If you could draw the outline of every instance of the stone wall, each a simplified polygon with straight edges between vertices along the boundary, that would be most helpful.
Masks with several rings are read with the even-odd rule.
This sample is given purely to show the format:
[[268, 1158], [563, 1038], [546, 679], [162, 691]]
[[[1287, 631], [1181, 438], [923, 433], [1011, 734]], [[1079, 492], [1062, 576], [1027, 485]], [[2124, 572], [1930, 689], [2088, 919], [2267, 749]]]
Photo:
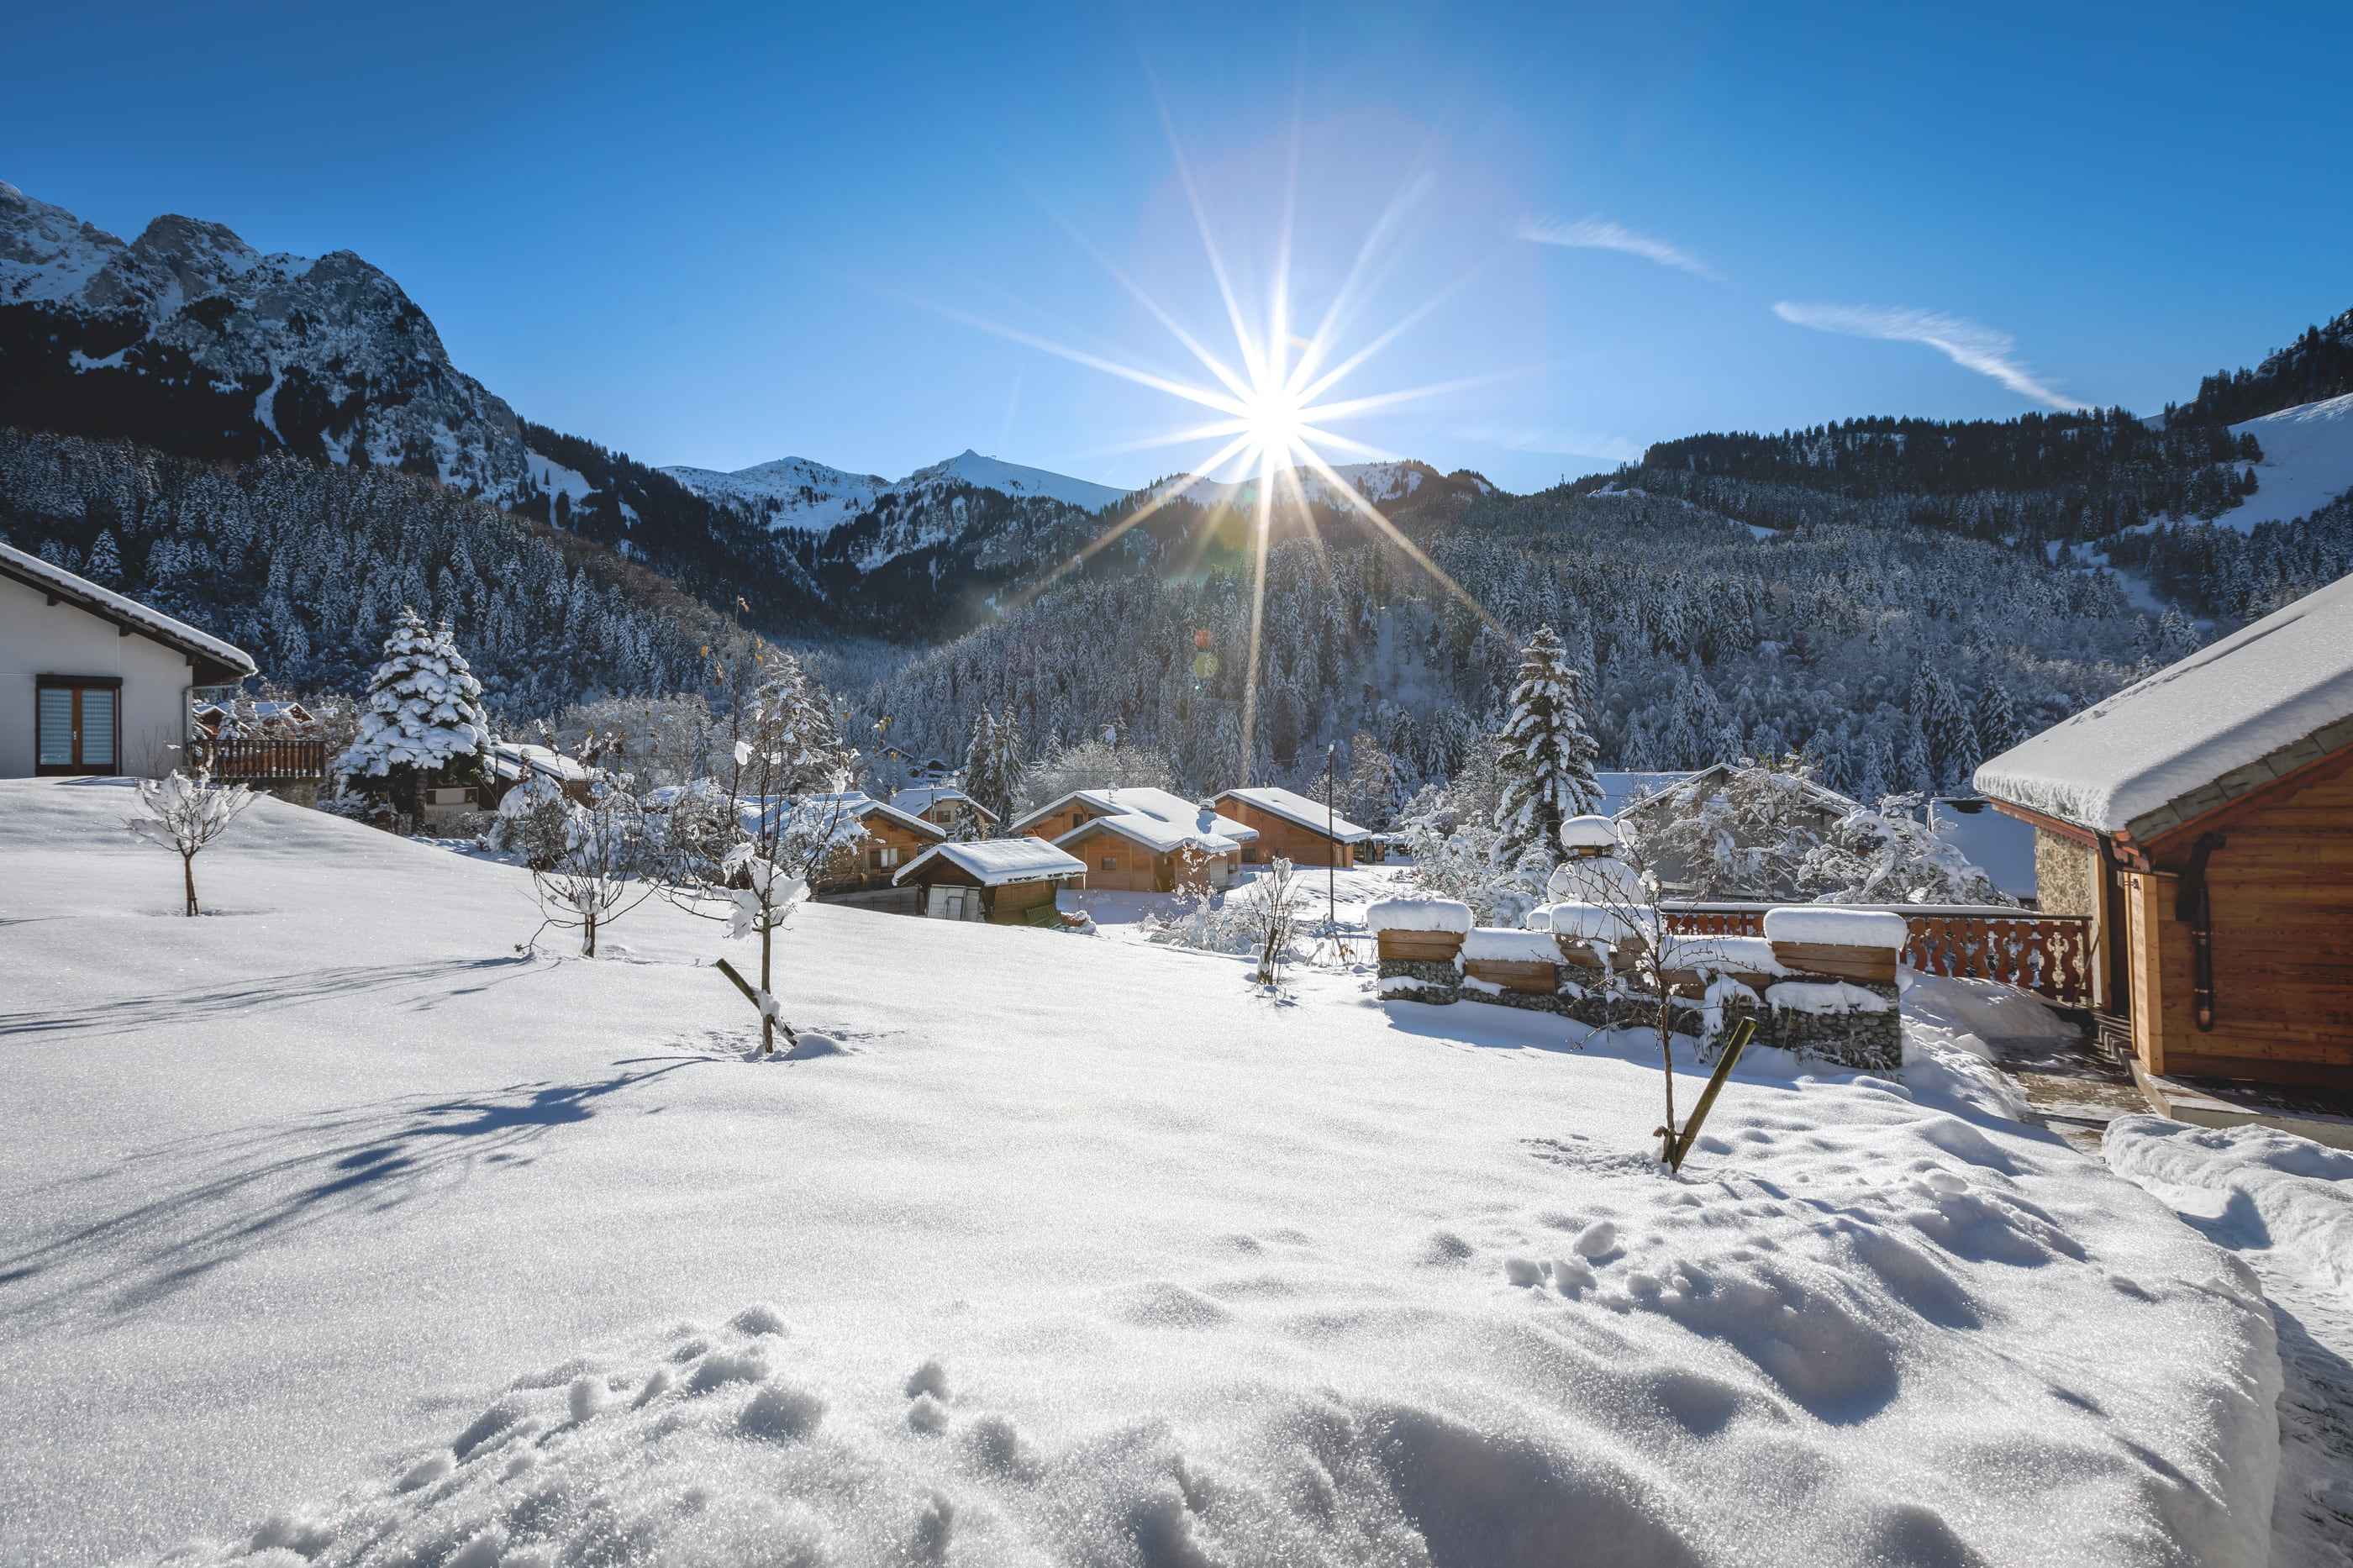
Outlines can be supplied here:
[[2098, 917], [2100, 913], [2100, 865], [2096, 848], [2039, 828], [2035, 839], [2036, 900], [2039, 910], [2053, 913]]

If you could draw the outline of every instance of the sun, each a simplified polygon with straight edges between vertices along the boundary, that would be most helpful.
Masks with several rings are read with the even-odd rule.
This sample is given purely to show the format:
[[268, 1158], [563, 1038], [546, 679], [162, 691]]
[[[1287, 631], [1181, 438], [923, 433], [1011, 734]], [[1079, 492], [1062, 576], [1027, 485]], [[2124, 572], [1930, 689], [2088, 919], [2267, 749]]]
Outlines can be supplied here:
[[1274, 457], [1286, 468], [1306, 424], [1306, 411], [1302, 408], [1293, 388], [1277, 381], [1254, 387], [1250, 396], [1240, 400], [1243, 410], [1240, 416], [1258, 458]]
[[1339, 343], [1381, 274], [1380, 254], [1405, 228], [1406, 211], [1427, 182], [1410, 179], [1366, 233], [1348, 270], [1311, 333], [1295, 332], [1291, 284], [1293, 202], [1287, 197], [1262, 316], [1245, 310], [1164, 106], [1163, 123], [1233, 339], [1230, 349], [1213, 350], [1066, 223], [1062, 226], [1208, 374], [1206, 381], [1165, 374], [955, 310], [940, 313], [981, 330], [1171, 396], [1210, 417], [1113, 450], [1219, 443], [1215, 450], [1125, 510], [1062, 564], [1038, 578], [1010, 602], [1030, 602], [1127, 532], [1173, 504], [1219, 493], [1220, 470], [1254, 480], [1250, 617], [1241, 708], [1240, 782], [1247, 784], [1262, 656], [1267, 560], [1279, 486], [1318, 553], [1324, 550], [1306, 493], [1311, 486], [1378, 541], [1400, 553], [1484, 624], [1500, 631], [1493, 616], [1335, 467], [1330, 453], [1394, 462], [1398, 456], [1333, 430], [1335, 424], [1510, 376], [1510, 371], [1369, 395], [1334, 395], [1345, 382], [1472, 280], [1467, 274], [1344, 355]]

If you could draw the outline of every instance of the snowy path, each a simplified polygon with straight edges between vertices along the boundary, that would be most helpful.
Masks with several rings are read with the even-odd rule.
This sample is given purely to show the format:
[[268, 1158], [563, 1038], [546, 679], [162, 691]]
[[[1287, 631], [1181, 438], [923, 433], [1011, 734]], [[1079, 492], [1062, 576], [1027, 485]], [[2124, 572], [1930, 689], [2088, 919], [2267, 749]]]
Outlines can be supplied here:
[[2353, 1155], [2257, 1126], [2220, 1131], [2143, 1116], [2113, 1124], [2106, 1147], [2116, 1170], [2178, 1208], [2189, 1225], [2245, 1259], [2259, 1278], [2277, 1328], [2284, 1378], [2278, 1408], [2282, 1449], [2281, 1478], [2274, 1510], [2271, 1568], [2347, 1568], [2353, 1563]]
[[210, 1539], [198, 1562], [287, 1548], [316, 1563], [543, 1564], [586, 1560], [1047, 1563], [1552, 1563], [1568, 1540], [1654, 1563], [2242, 1563], [2257, 1552], [2276, 1462], [2272, 1324], [2238, 1264], [2056, 1137], [2012, 1121], [1974, 1058], [1926, 1037], [1909, 1083], [1746, 1063], [1679, 1181], [1646, 1159], [1660, 1073], [1640, 1041], [1570, 1049], [1558, 1019], [1477, 1006], [1378, 1005], [1360, 976], [1298, 968], [1292, 995], [1261, 996], [1238, 962], [1125, 942], [812, 908], [787, 937], [780, 994], [843, 1052], [788, 1065], [744, 1062], [745, 1008], [709, 969], [712, 930], [652, 907], [607, 934], [629, 952], [593, 963], [511, 956], [534, 921], [519, 874], [267, 802], [197, 868], [213, 917], [172, 918], [176, 868], [123, 836], [114, 786], [0, 783], [0, 1563], [80, 1565]]

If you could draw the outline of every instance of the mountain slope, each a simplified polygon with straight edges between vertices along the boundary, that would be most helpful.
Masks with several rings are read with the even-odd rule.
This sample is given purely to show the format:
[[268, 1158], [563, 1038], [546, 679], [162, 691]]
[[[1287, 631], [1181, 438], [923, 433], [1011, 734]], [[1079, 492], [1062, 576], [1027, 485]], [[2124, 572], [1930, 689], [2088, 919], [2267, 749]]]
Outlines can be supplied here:
[[2260, 487], [2254, 493], [2214, 520], [2242, 534], [2263, 523], [2294, 521], [2314, 513], [2353, 489], [2353, 392], [2269, 413], [2229, 426], [2234, 435], [2252, 437], [2264, 456], [2253, 468]]

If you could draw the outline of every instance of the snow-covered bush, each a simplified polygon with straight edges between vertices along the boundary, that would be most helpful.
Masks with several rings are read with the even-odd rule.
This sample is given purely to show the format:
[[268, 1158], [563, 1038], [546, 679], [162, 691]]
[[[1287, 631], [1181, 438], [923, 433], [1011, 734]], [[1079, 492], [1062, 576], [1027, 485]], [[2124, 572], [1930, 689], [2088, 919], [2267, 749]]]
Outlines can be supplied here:
[[456, 648], [447, 622], [432, 630], [413, 609], [405, 609], [383, 647], [384, 659], [373, 674], [355, 740], [332, 764], [334, 772], [361, 793], [390, 799], [402, 813], [416, 814], [422, 788], [435, 784], [480, 783], [492, 746], [480, 684]]
[[533, 770], [501, 799], [486, 837], [489, 848], [520, 856], [534, 871], [550, 868], [569, 849], [575, 808], [554, 781]]
[[1887, 796], [1873, 806], [1849, 812], [1809, 854], [1800, 868], [1799, 880], [1817, 901], [2008, 905], [2016, 901], [1998, 888], [1988, 873], [1969, 860], [1939, 823], [1915, 818], [1909, 812], [1922, 807], [1918, 797]]
[[176, 771], [164, 780], [139, 780], [138, 794], [144, 815], [125, 819], [125, 826], [135, 837], [177, 853], [183, 860], [185, 916], [200, 914], [193, 870], [194, 858], [210, 843], [223, 834], [253, 804], [254, 793], [243, 784], [217, 784], [201, 772], [193, 774]]
[[1538, 628], [1525, 648], [1496, 758], [1504, 784], [1493, 817], [1499, 837], [1493, 849], [1496, 864], [1517, 867], [1534, 851], [1549, 856], [1563, 822], [1593, 809], [1601, 797], [1593, 772], [1599, 748], [1583, 723], [1583, 673], [1570, 666], [1561, 641], [1549, 626]]
[[1412, 862], [1405, 879], [1417, 889], [1432, 897], [1457, 900], [1470, 906], [1480, 925], [1522, 926], [1529, 911], [1546, 901], [1546, 888], [1552, 868], [1551, 855], [1531, 848], [1519, 863], [1500, 867], [1494, 861], [1499, 835], [1491, 823], [1474, 818], [1442, 835], [1424, 821], [1407, 828], [1407, 847]]
[[1145, 787], [1174, 791], [1178, 786], [1167, 757], [1157, 752], [1114, 742], [1090, 740], [1060, 747], [1030, 766], [1023, 776], [1018, 808], [1031, 810], [1078, 789]]
[[1139, 925], [1147, 942], [1203, 952], [1240, 955], [1254, 952], [1257, 944], [1257, 918], [1250, 909], [1247, 895], [1226, 896], [1197, 884], [1185, 891], [1174, 911], [1147, 913]]
[[647, 796], [649, 841], [661, 859], [663, 878], [673, 884], [691, 885], [723, 881], [723, 864], [744, 831], [734, 801], [715, 779], [702, 776], [682, 786], [667, 786]]

